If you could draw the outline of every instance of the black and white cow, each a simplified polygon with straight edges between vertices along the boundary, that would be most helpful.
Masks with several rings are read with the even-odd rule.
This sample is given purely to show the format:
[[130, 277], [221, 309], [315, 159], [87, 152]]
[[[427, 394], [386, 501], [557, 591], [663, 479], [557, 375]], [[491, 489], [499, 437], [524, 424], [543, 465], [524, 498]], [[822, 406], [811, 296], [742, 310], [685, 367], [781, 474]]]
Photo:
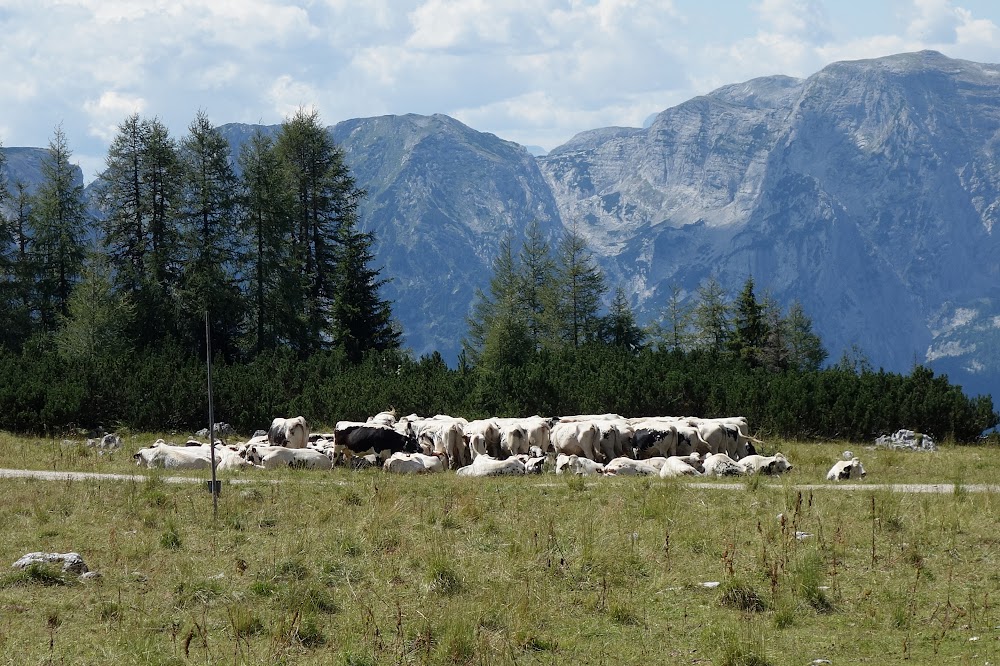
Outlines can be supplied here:
[[335, 446], [342, 451], [349, 457], [356, 455], [362, 455], [368, 452], [373, 452], [381, 458], [387, 458], [393, 453], [401, 452], [410, 453], [418, 453], [419, 449], [416, 439], [386, 427], [359, 425], [354, 425], [335, 430]]

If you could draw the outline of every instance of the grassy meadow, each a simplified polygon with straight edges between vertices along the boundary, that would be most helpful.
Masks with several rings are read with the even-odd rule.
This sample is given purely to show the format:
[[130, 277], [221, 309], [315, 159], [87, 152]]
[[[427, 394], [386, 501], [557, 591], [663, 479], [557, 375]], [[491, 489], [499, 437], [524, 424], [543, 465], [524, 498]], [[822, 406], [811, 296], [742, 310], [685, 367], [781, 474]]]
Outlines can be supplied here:
[[[0, 664], [686, 664], [802, 666], [820, 658], [835, 664], [1000, 664], [1000, 503], [996, 492], [972, 492], [975, 484], [996, 483], [996, 447], [944, 447], [937, 454], [873, 451], [856, 444], [776, 442], [767, 448], [784, 452], [796, 468], [785, 477], [717, 481], [724, 489], [693, 487], [685, 481], [629, 478], [587, 479], [559, 476], [488, 479], [389, 476], [377, 470], [245, 473], [223, 487], [216, 520], [204, 484], [166, 483], [164, 473], [136, 468], [130, 454], [157, 435], [127, 437], [124, 450], [104, 457], [80, 445], [5, 436], [0, 437], [0, 467], [66, 471], [142, 473], [146, 481], [1, 479], [0, 556], [10, 564], [29, 551], [78, 552], [103, 578], [83, 583], [49, 568], [0, 571]], [[837, 491], [823, 479], [844, 448], [855, 450], [869, 472], [861, 490]], [[943, 493], [902, 493], [875, 487], [883, 483], [931, 483], [944, 485]]]

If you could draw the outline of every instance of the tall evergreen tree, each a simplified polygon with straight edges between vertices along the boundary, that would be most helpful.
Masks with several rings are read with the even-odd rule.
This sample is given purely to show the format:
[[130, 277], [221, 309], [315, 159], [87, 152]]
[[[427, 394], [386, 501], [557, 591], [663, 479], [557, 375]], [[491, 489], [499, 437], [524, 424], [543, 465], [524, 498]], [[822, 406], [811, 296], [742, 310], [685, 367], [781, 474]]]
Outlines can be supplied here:
[[608, 344], [633, 351], [637, 351], [643, 346], [645, 335], [643, 331], [636, 323], [635, 317], [622, 286], [618, 286], [608, 314], [604, 321], [603, 339]]
[[713, 275], [700, 286], [697, 293], [699, 302], [695, 305], [693, 322], [695, 331], [695, 337], [699, 347], [716, 353], [725, 351], [731, 332], [730, 307], [726, 301], [725, 291], [717, 278]]
[[559, 338], [565, 343], [576, 348], [599, 337], [601, 322], [599, 311], [606, 288], [603, 275], [595, 262], [584, 237], [579, 233], [575, 226], [563, 235], [557, 251], [555, 288], [557, 301], [555, 305], [556, 329]]
[[[790, 306], [786, 321], [786, 325], [789, 355], [789, 364], [794, 368], [807, 371], [818, 370], [822, 365], [828, 356], [828, 352], [824, 349], [820, 338], [812, 329], [812, 321], [806, 314], [800, 302], [796, 301]], [[864, 359], [863, 353], [858, 349], [852, 349], [857, 359]], [[848, 363], [854, 363], [853, 359]]]
[[550, 245], [543, 235], [541, 227], [536, 218], [529, 223], [525, 233], [525, 241], [519, 253], [519, 264], [520, 296], [523, 303], [527, 329], [532, 342], [532, 348], [537, 350], [541, 347], [546, 325], [546, 307], [554, 302], [555, 266]]
[[364, 194], [356, 185], [345, 163], [343, 151], [337, 146], [321, 123], [317, 112], [301, 110], [283, 123], [275, 148], [287, 172], [288, 181], [295, 195], [294, 205], [293, 268], [304, 276], [306, 283], [305, 299], [301, 304], [305, 325], [301, 336], [292, 343], [303, 352], [329, 346], [334, 335], [332, 309], [335, 298], [336, 253], [335, 249], [337, 228], [340, 221], [355, 214], [358, 203]]
[[683, 291], [681, 286], [675, 283], [670, 285], [670, 295], [666, 304], [661, 312], [660, 321], [654, 328], [658, 349], [674, 352], [685, 352], [690, 350], [692, 334], [691, 330], [693, 315], [692, 309], [684, 303], [682, 297]]
[[761, 304], [761, 309], [767, 333], [762, 350], [761, 362], [768, 370], [775, 372], [786, 369], [789, 365], [789, 345], [787, 320], [783, 317], [780, 306], [774, 298], [766, 294]]
[[[494, 259], [488, 294], [478, 289], [472, 310], [467, 320], [468, 328], [467, 336], [463, 341], [463, 349], [472, 365], [477, 365], [494, 328], [510, 328], [516, 321], [524, 322], [523, 304], [520, 297], [521, 281], [517, 268], [510, 234], [505, 234], [500, 243], [499, 251]], [[494, 340], [500, 336], [493, 335]]]
[[144, 345], [153, 345], [176, 333], [174, 296], [178, 287], [182, 260], [178, 224], [182, 176], [177, 146], [163, 123], [157, 119], [142, 119], [133, 113], [118, 126], [118, 133], [112, 142], [97, 188], [97, 199], [102, 215], [101, 225], [105, 249], [115, 268], [115, 287], [128, 295], [136, 307], [134, 330], [136, 340]]
[[34, 201], [29, 222], [30, 226], [31, 252], [34, 257], [37, 315], [43, 330], [50, 331], [56, 327], [56, 315], [67, 315], [70, 294], [82, 268], [84, 253], [83, 240], [86, 228], [87, 217], [83, 195], [83, 184], [76, 180], [75, 167], [69, 162], [72, 154], [60, 125], [55, 131], [41, 166], [43, 179], [34, 195]]
[[229, 358], [234, 357], [244, 309], [241, 294], [234, 275], [236, 259], [239, 253], [237, 245], [237, 180], [231, 160], [229, 142], [212, 126], [205, 112], [199, 112], [189, 127], [189, 133], [181, 142], [179, 156], [183, 175], [179, 214], [182, 267], [178, 292], [179, 330], [188, 346], [199, 350], [200, 357], [204, 350], [204, 315], [208, 312], [211, 328], [213, 349]]
[[293, 265], [294, 213], [294, 194], [286, 178], [287, 174], [274, 148], [274, 140], [258, 130], [243, 147], [239, 159], [241, 175], [241, 229], [246, 241], [242, 261], [248, 310], [247, 348], [253, 355], [292, 342], [305, 325], [297, 305], [304, 302], [306, 283], [302, 272], [288, 269]]
[[731, 334], [727, 342], [730, 349], [736, 357], [751, 366], [757, 366], [761, 364], [767, 336], [767, 327], [762, 308], [758, 302], [754, 290], [755, 284], [751, 275], [746, 281], [733, 307], [733, 324]]
[[357, 231], [353, 212], [343, 212], [337, 227], [335, 253], [334, 297], [332, 310], [333, 324], [333, 340], [344, 350], [349, 361], [359, 363], [367, 352], [399, 349], [401, 332], [394, 326], [390, 302], [380, 298], [380, 289], [388, 281], [379, 278], [380, 270], [372, 267], [374, 256], [371, 249], [375, 241], [373, 234]]

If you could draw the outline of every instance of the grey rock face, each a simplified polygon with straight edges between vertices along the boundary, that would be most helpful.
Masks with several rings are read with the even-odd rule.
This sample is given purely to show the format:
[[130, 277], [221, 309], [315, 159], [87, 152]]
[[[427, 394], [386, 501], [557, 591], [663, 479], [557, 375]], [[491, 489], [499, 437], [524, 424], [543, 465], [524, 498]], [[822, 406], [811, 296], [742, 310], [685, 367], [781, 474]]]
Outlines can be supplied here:
[[835, 64], [804, 80], [770, 77], [726, 87], [662, 112], [648, 129], [585, 133], [538, 161], [556, 196], [562, 218], [581, 221], [612, 283], [625, 284], [642, 318], [650, 318], [664, 305], [669, 284], [678, 284], [690, 295], [707, 276], [714, 274], [731, 294], [737, 293], [748, 275], [782, 304], [800, 299], [834, 359], [853, 344], [863, 349], [875, 366], [906, 372], [915, 360], [953, 371], [951, 376], [982, 389], [998, 376], [1000, 326], [997, 276], [1000, 272], [1000, 243], [993, 229], [1000, 211], [1000, 173], [994, 157], [1000, 138], [1000, 67], [950, 59], [932, 51]]

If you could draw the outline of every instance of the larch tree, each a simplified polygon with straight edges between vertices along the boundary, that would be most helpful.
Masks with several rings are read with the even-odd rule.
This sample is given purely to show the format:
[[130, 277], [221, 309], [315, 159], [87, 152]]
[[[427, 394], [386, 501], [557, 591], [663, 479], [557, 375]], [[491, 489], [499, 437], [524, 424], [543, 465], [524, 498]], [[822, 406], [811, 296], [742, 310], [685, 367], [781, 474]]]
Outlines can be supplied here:
[[293, 254], [290, 269], [300, 272], [305, 282], [304, 300], [298, 305], [303, 315], [304, 326], [292, 343], [302, 354], [333, 345], [333, 305], [335, 298], [336, 253], [335, 249], [337, 229], [342, 216], [361, 196], [345, 163], [343, 151], [334, 143], [327, 130], [321, 125], [318, 112], [301, 109], [283, 123], [275, 145], [275, 150], [283, 165], [293, 196]]
[[[824, 349], [820, 338], [812, 329], [812, 321], [805, 313], [804, 309], [800, 302], [796, 301], [790, 306], [786, 321], [787, 339], [789, 363], [791, 367], [806, 371], [820, 370], [829, 353]], [[851, 348], [855, 355], [855, 359], [863, 359], [864, 363], [857, 363], [858, 367], [866, 365], [867, 361], [860, 349], [855, 346]]]
[[258, 130], [243, 146], [239, 158], [241, 177], [241, 232], [246, 240], [241, 263], [244, 267], [244, 288], [248, 310], [245, 348], [253, 355], [289, 343], [305, 325], [300, 310], [294, 306], [303, 302], [306, 284], [302, 272], [288, 269], [292, 266], [294, 229], [294, 194], [287, 182], [287, 173], [275, 151], [273, 138]]
[[86, 230], [87, 216], [83, 193], [83, 184], [77, 180], [76, 167], [69, 162], [72, 154], [60, 125], [55, 131], [41, 165], [42, 180], [33, 196], [33, 205], [29, 219], [31, 252], [35, 271], [35, 307], [43, 331], [55, 330], [57, 315], [67, 315], [70, 294], [80, 274], [84, 256], [83, 240]]
[[725, 290], [715, 276], [710, 276], [697, 290], [698, 300], [693, 312], [693, 325], [698, 346], [703, 349], [718, 353], [723, 352], [726, 348], [731, 332], [730, 307], [726, 300]]
[[178, 288], [182, 261], [178, 223], [182, 177], [177, 145], [159, 119], [143, 119], [133, 113], [121, 123], [109, 149], [96, 189], [98, 206], [102, 214], [101, 226], [104, 249], [114, 267], [115, 287], [129, 297], [137, 309], [133, 330], [137, 341], [146, 346], [154, 345], [176, 334], [174, 296]]
[[525, 241], [519, 253], [519, 294], [523, 304], [527, 328], [534, 350], [541, 348], [546, 325], [546, 308], [554, 302], [553, 286], [555, 281], [555, 265], [550, 244], [544, 236], [537, 219], [532, 219], [525, 231]]
[[654, 329], [657, 347], [661, 350], [665, 350], [673, 352], [685, 352], [691, 349], [693, 312], [692, 308], [683, 302], [683, 288], [675, 283], [670, 285], [670, 293], [667, 302], [661, 312], [660, 321]]
[[179, 154], [182, 173], [179, 213], [180, 252], [183, 259], [177, 295], [180, 318], [178, 328], [185, 343], [204, 352], [205, 313], [209, 316], [213, 348], [228, 358], [234, 358], [244, 310], [241, 293], [234, 274], [239, 253], [237, 231], [237, 178], [232, 164], [229, 144], [219, 131], [213, 127], [204, 111], [199, 113], [189, 126], [188, 134], [181, 140]]
[[592, 255], [583, 236], [579, 233], [575, 227], [566, 231], [557, 249], [555, 264], [555, 282], [556, 300], [555, 307], [557, 335], [563, 343], [575, 348], [599, 338], [602, 319], [599, 314], [602, 300], [606, 290], [604, 278]]
[[509, 329], [514, 326], [525, 323], [523, 306], [520, 293], [521, 282], [513, 249], [511, 236], [508, 232], [501, 238], [499, 250], [493, 261], [488, 293], [478, 288], [472, 309], [467, 319], [468, 329], [466, 337], [463, 341], [463, 348], [471, 365], [478, 365], [490, 339], [507, 338], [493, 332], [494, 328]]

